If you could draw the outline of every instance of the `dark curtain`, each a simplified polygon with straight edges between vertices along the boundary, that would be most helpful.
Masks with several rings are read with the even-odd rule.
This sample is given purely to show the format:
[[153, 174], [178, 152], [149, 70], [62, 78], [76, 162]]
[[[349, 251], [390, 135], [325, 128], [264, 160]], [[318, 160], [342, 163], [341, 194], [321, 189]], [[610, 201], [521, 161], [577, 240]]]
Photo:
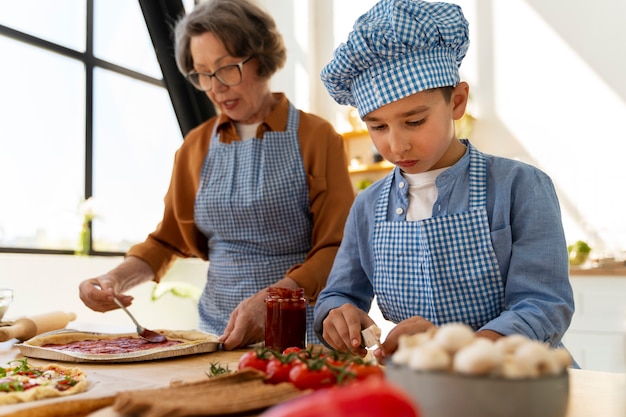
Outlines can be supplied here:
[[163, 76], [164, 83], [169, 93], [183, 137], [193, 128], [216, 114], [215, 109], [205, 93], [198, 91], [185, 79], [176, 66], [174, 55], [174, 41], [173, 28], [177, 20], [184, 15], [185, 11], [181, 0], [139, 0], [140, 5], [155, 51]]

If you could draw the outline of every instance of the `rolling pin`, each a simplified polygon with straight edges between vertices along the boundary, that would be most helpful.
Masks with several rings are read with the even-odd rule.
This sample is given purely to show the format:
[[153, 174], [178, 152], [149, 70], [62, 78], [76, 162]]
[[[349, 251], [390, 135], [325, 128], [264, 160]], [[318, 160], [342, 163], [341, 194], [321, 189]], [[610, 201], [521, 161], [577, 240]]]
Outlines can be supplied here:
[[6, 341], [15, 338], [21, 341], [29, 339], [37, 335], [50, 331], [64, 328], [68, 323], [76, 318], [76, 313], [68, 313], [61, 311], [52, 312], [18, 319], [10, 326], [0, 327], [0, 342]]

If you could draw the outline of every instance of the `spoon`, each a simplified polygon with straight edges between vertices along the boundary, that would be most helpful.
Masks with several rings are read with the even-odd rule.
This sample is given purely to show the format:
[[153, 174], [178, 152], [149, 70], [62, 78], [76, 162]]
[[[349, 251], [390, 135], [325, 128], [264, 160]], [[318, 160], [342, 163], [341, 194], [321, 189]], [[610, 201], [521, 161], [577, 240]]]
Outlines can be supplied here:
[[135, 318], [125, 306], [121, 302], [117, 297], [113, 296], [114, 301], [132, 320], [136, 326], [136, 330], [138, 335], [142, 338], [152, 343], [159, 343], [164, 342], [167, 340], [165, 336], [152, 330], [147, 329], [139, 324]]
[[[166, 341], [167, 339], [164, 335], [148, 329], [140, 325], [133, 315], [130, 312], [121, 302], [114, 294], [113, 299], [116, 304], [129, 316], [136, 326], [136, 330], [138, 335], [142, 338], [152, 343], [160, 343]], [[97, 288], [101, 290], [101, 286], [95, 283], [91, 284]]]

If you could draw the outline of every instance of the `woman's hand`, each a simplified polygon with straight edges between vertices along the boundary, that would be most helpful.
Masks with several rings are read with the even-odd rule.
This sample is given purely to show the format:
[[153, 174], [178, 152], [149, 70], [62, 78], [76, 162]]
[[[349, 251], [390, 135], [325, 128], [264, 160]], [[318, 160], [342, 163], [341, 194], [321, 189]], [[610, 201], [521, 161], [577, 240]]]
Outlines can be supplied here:
[[348, 351], [363, 356], [367, 353], [366, 349], [362, 346], [362, 340], [361, 331], [375, 323], [367, 313], [351, 304], [345, 304], [342, 306], [331, 310], [323, 322], [323, 337], [326, 342], [335, 349], [344, 352]]
[[[113, 300], [113, 295], [118, 293], [117, 287], [118, 287], [117, 281], [109, 272], [99, 277], [89, 279], [81, 282], [79, 286], [79, 296], [85, 305], [95, 311], [104, 312], [120, 308]], [[119, 295], [120, 301], [126, 305], [130, 305], [132, 301], [132, 296]]]
[[263, 341], [265, 336], [265, 322], [266, 312], [265, 299], [268, 293], [268, 290], [264, 290], [242, 301], [231, 314], [229, 321], [219, 341], [222, 342], [225, 350], [230, 350]]
[[126, 306], [132, 304], [133, 296], [121, 294], [125, 291], [140, 283], [151, 280], [155, 275], [149, 265], [144, 261], [138, 258], [130, 256], [125, 259], [120, 265], [104, 275], [82, 281], [79, 285], [79, 296], [85, 305], [95, 311], [104, 312], [120, 308], [113, 300], [113, 294]]
[[[260, 342], [265, 340], [265, 329], [266, 309], [265, 300], [269, 291], [265, 289], [242, 301], [231, 314], [227, 325], [222, 336], [218, 340], [223, 343], [224, 350], [230, 350]], [[299, 283], [288, 277], [284, 277], [271, 287], [291, 288], [294, 289], [299, 287]]]

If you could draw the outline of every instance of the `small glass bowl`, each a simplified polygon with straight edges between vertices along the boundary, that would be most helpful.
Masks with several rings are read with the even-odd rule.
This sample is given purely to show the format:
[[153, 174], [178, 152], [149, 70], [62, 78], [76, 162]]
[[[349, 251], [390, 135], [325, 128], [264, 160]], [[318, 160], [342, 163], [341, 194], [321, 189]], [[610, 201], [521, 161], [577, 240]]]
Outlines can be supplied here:
[[8, 288], [0, 288], [0, 321], [1, 321], [9, 306], [12, 303], [13, 299], [13, 290]]

